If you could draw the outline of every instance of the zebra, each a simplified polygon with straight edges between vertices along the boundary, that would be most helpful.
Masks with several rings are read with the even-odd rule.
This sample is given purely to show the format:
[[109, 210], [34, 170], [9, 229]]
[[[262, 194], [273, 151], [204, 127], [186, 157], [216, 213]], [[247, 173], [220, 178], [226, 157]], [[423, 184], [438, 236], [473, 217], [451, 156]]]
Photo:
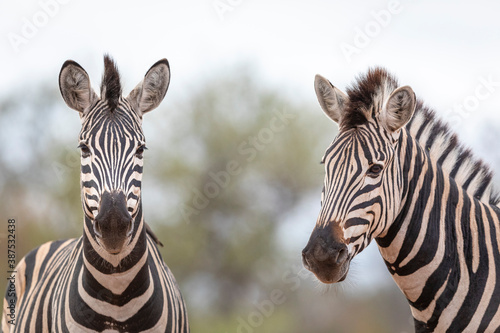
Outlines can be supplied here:
[[[156, 245], [161, 244], [144, 220], [141, 198], [141, 182], [143, 170], [143, 153], [146, 148], [145, 137], [142, 130], [142, 117], [161, 103], [169, 86], [170, 76], [169, 62], [165, 59], [159, 60], [147, 72], [144, 78], [130, 93], [126, 98], [122, 97], [120, 75], [114, 61], [109, 55], [104, 55], [104, 70], [99, 97], [91, 86], [88, 74], [79, 64], [71, 60], [64, 62], [59, 75], [59, 86], [63, 99], [69, 107], [79, 112], [82, 126], [79, 136], [79, 146], [81, 153], [81, 196], [84, 215], [83, 234], [80, 238], [49, 242], [28, 253], [18, 264], [15, 285], [16, 296], [4, 298], [3, 332], [189, 332], [188, 319], [184, 302], [178, 286], [170, 270], [164, 262]], [[15, 301], [15, 323], [7, 315], [7, 305]]]
[[314, 84], [319, 103], [328, 117], [339, 125], [339, 132], [321, 159], [326, 171], [319, 215], [308, 242], [302, 252], [303, 265], [322, 282], [329, 284], [342, 281], [347, 277], [350, 261], [374, 239], [390, 273], [409, 303], [416, 332], [491, 332], [500, 330], [500, 220], [499, 197], [492, 185], [492, 171], [458, 140], [457, 136], [415, 94], [410, 86], [399, 86], [397, 79], [384, 68], [374, 67], [358, 77], [345, 94], [322, 76], [317, 75]]

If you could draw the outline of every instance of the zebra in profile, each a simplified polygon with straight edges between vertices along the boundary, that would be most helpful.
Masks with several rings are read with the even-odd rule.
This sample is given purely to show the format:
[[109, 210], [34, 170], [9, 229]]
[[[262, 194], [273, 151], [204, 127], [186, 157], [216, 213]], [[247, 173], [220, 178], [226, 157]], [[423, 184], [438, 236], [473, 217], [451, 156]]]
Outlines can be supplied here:
[[334, 283], [344, 280], [348, 273], [350, 261], [374, 239], [391, 275], [408, 300], [417, 332], [497, 332], [500, 328], [500, 221], [499, 199], [492, 188], [492, 175], [486, 166], [459, 143], [457, 137], [419, 100], [409, 86], [399, 87], [397, 80], [384, 69], [374, 68], [358, 78], [345, 94], [321, 76], [315, 76], [315, 90], [320, 104], [326, 115], [339, 125], [339, 132], [322, 159], [326, 172], [319, 216], [308, 243], [302, 252], [303, 264], [323, 283]]
[[[26, 255], [17, 265], [16, 297], [4, 299], [3, 332], [189, 332], [187, 315], [184, 302], [174, 277], [164, 262], [155, 243], [160, 244], [144, 220], [141, 199], [141, 183], [143, 168], [143, 153], [146, 148], [142, 125], [142, 116], [157, 107], [165, 96], [170, 81], [170, 71], [168, 61], [163, 59], [154, 64], [148, 71], [143, 79], [126, 98], [122, 97], [120, 77], [114, 61], [106, 55], [104, 61], [105, 68], [99, 98], [91, 86], [88, 74], [78, 63], [68, 60], [63, 64], [59, 77], [59, 85], [62, 96], [68, 106], [79, 112], [82, 124], [79, 140], [79, 147], [81, 151], [81, 189], [84, 218], [83, 234], [80, 238], [46, 243]], [[12, 298], [15, 303], [15, 325], [10, 325], [7, 315], [7, 306]]]

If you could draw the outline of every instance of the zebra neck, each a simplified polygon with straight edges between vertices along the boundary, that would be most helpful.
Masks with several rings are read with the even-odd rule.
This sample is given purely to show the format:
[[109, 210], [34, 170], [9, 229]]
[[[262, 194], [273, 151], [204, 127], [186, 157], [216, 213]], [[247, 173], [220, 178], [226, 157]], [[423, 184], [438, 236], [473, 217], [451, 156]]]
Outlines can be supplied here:
[[137, 227], [130, 243], [120, 254], [112, 256], [102, 248], [88, 232], [88, 222], [86, 218], [83, 239], [82, 263], [77, 279], [79, 293], [87, 304], [86, 300], [90, 301], [96, 298], [115, 305], [124, 304], [129, 301], [134, 295], [144, 297], [146, 301], [151, 295], [153, 286], [151, 282], [151, 273], [148, 264], [149, 251], [147, 244], [145, 225], [141, 215], [139, 215], [134, 223]]
[[117, 305], [126, 303], [136, 296], [142, 295], [145, 303], [150, 298], [153, 288], [151, 281], [151, 273], [148, 264], [148, 251], [145, 251], [135, 264], [127, 269], [119, 272], [110, 273], [104, 272], [93, 266], [88, 260], [84, 252], [83, 257], [83, 264], [77, 278], [78, 280], [78, 290], [82, 298], [87, 304], [92, 303], [92, 299], [99, 299], [107, 303]]
[[441, 208], [457, 202], [457, 187], [450, 177], [445, 175], [440, 167], [429, 158], [418, 142], [408, 135], [402, 135], [400, 150], [395, 158], [400, 161], [400, 168], [402, 174], [401, 181], [400, 198], [394, 198], [401, 201], [398, 213], [395, 219], [388, 227], [382, 237], [377, 238], [377, 242], [389, 270], [393, 277], [406, 276], [432, 261], [438, 246], [440, 255], [444, 254], [445, 237], [450, 223], [454, 218], [442, 212]]
[[380, 251], [393, 278], [405, 295], [410, 304], [413, 316], [417, 322], [431, 323], [451, 314], [446, 310], [456, 296], [468, 292], [469, 284], [483, 284], [488, 274], [488, 264], [497, 260], [487, 246], [489, 238], [495, 242], [500, 236], [491, 226], [499, 225], [498, 209], [483, 203], [476, 199], [461, 186], [411, 137], [407, 136], [399, 157], [401, 162], [402, 177], [401, 206], [397, 217], [382, 237], [376, 238]]
[[[156, 255], [154, 245], [147, 237], [145, 223], [140, 215], [136, 220], [137, 224], [130, 243], [132, 250], [126, 249], [125, 255], [117, 264], [98, 248], [95, 240], [88, 232], [87, 227], [84, 228], [83, 242], [81, 254], [78, 259], [70, 289], [70, 297], [73, 301], [69, 303], [71, 315], [75, 327], [88, 322], [89, 312], [94, 316], [93, 324], [96, 331], [112, 327], [118, 331], [137, 331], [129, 328], [138, 323], [136, 318], [149, 318], [156, 316], [161, 316], [161, 306], [155, 306], [161, 303], [165, 294], [157, 291], [162, 289], [158, 282], [158, 270], [151, 258]], [[138, 309], [144, 313], [139, 315]]]

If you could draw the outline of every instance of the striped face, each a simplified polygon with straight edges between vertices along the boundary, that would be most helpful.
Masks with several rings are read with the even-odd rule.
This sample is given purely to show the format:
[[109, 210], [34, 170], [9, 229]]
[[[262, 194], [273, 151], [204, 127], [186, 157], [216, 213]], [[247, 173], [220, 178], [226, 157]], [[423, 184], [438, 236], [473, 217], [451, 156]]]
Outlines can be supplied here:
[[[322, 160], [325, 167], [325, 177], [321, 200], [321, 208], [315, 228], [305, 252], [312, 255], [305, 261], [306, 267], [311, 269], [322, 282], [327, 283], [342, 281], [346, 277], [351, 259], [368, 245], [372, 239], [381, 235], [395, 218], [394, 213], [399, 210], [401, 175], [398, 162], [394, 159], [397, 142], [376, 122], [370, 122], [356, 128], [340, 132], [326, 152]], [[317, 258], [326, 260], [315, 262]], [[330, 255], [333, 255], [334, 266]]]
[[365, 104], [359, 102], [351, 95], [345, 95], [323, 78], [317, 77], [315, 84], [318, 97], [323, 109], [331, 119], [340, 124], [339, 134], [327, 150], [322, 160], [325, 166], [325, 178], [321, 201], [321, 208], [317, 222], [307, 245], [302, 252], [304, 266], [313, 272], [319, 280], [325, 283], [332, 283], [345, 280], [351, 259], [368, 245], [372, 239], [384, 234], [399, 212], [401, 197], [402, 172], [398, 156], [400, 145], [400, 129], [410, 118], [415, 108], [414, 95], [409, 87], [391, 88], [386, 84], [374, 90], [380, 94], [368, 93], [369, 98], [360, 98]]
[[137, 214], [140, 200], [143, 165], [143, 154], [145, 147], [145, 139], [141, 126], [141, 119], [131, 108], [130, 104], [124, 99], [120, 98], [117, 107], [111, 112], [106, 102], [100, 101], [92, 110], [88, 112], [82, 120], [82, 127], [79, 137], [79, 146], [81, 150], [81, 178], [82, 202], [85, 215], [94, 222], [93, 230], [98, 234], [102, 234], [101, 227], [96, 219], [102, 213], [101, 208], [108, 208], [102, 206], [102, 198], [105, 193], [110, 193], [125, 197], [126, 213], [130, 214], [130, 218], [124, 214], [131, 221], [126, 234], [131, 234], [133, 228], [132, 221]]
[[116, 65], [107, 55], [104, 61], [105, 69], [99, 98], [91, 87], [88, 75], [82, 67], [73, 61], [67, 61], [62, 67], [59, 78], [60, 90], [67, 105], [80, 112], [82, 127], [79, 137], [79, 147], [81, 151], [81, 176], [82, 204], [85, 216], [84, 236], [95, 252], [114, 264], [131, 252], [143, 228], [143, 221], [140, 201], [141, 197], [141, 183], [143, 167], [143, 152], [145, 148], [145, 138], [141, 127], [143, 115], [157, 107], [163, 99], [168, 88], [170, 75], [168, 60], [162, 59], [150, 68], [143, 79], [126, 98], [122, 97], [120, 78]]
[[397, 203], [399, 193], [397, 184], [401, 184], [399, 165], [394, 160], [394, 154], [397, 144], [387, 132], [376, 123], [371, 122], [356, 128], [340, 133], [326, 152], [323, 161], [325, 168], [325, 175], [324, 188], [321, 201], [322, 205], [317, 224], [321, 228], [328, 228], [329, 224], [337, 223], [342, 231], [342, 238], [348, 247], [350, 258], [365, 248], [373, 238], [381, 234], [386, 229], [387, 221], [393, 219], [391, 212], [395, 211], [394, 207]]

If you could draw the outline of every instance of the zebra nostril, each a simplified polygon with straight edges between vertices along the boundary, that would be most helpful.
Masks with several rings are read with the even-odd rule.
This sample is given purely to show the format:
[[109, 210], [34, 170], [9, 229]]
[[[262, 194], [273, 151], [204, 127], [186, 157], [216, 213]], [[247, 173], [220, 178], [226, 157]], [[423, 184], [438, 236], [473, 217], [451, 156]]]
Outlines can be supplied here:
[[346, 261], [347, 257], [348, 257], [348, 253], [347, 248], [343, 248], [338, 251], [337, 257], [335, 262], [338, 264], [341, 264]]
[[100, 225], [98, 221], [96, 219], [94, 222], [94, 232], [98, 237], [102, 238], [102, 233]]

